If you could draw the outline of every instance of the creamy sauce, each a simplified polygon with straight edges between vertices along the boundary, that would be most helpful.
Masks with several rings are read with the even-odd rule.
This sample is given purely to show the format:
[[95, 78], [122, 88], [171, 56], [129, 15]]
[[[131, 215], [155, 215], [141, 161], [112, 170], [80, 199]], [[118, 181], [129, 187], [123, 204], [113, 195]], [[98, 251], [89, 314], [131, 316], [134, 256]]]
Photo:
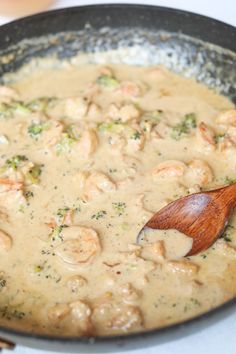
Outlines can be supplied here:
[[106, 67], [91, 65], [76, 67], [68, 64], [65, 68], [41, 69], [14, 83], [11, 88], [0, 87], [0, 212], [1, 221], [0, 242], [0, 324], [33, 332], [69, 335], [106, 335], [131, 332], [169, 325], [197, 315], [217, 306], [235, 296], [236, 286], [236, 221], [234, 216], [224, 236], [207, 251], [194, 257], [183, 258], [191, 246], [191, 239], [174, 231], [155, 232], [145, 244], [136, 245], [136, 235], [153, 213], [175, 199], [188, 194], [230, 183], [236, 178], [236, 111], [229, 101], [195, 82], [178, 76], [161, 67], [141, 68], [121, 65]]
[[177, 230], [172, 229], [168, 230], [157, 230], [148, 228], [150, 229], [146, 229], [141, 236], [142, 240], [141, 243], [146, 245], [150, 244], [151, 247], [153, 243], [157, 243], [163, 242], [165, 249], [165, 258], [172, 260], [179, 259], [187, 255], [191, 248], [193, 242], [191, 238], [185, 235]]

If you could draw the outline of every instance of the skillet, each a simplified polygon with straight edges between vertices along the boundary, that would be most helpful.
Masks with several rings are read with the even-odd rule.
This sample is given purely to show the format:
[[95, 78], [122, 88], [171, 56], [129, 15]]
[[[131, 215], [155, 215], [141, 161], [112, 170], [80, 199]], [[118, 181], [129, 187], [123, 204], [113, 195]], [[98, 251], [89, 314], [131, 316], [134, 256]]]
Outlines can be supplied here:
[[[112, 5], [95, 5], [71, 8], [47, 12], [15, 21], [0, 28], [0, 81], [4, 83], [12, 81], [12, 75], [4, 76], [5, 73], [14, 72], [33, 58], [43, 57], [55, 55], [61, 59], [71, 58], [79, 52], [97, 52], [120, 48], [129, 48], [127, 55], [120, 58], [112, 57], [111, 61], [140, 65], [148, 65], [163, 64], [176, 72], [189, 77], [194, 77], [199, 81], [227, 96], [236, 103], [236, 28], [221, 22], [202, 16], [178, 10], [144, 5], [110, 4]], [[68, 352], [101, 353], [141, 348], [162, 343], [182, 337], [203, 329], [233, 313], [236, 313], [236, 300], [234, 299], [217, 308], [195, 318], [163, 328], [151, 330], [146, 332], [115, 336], [91, 338], [57, 337], [27, 333], [23, 330], [18, 331], [7, 328], [0, 327], [0, 338], [11, 345], [18, 344], [40, 349]]]

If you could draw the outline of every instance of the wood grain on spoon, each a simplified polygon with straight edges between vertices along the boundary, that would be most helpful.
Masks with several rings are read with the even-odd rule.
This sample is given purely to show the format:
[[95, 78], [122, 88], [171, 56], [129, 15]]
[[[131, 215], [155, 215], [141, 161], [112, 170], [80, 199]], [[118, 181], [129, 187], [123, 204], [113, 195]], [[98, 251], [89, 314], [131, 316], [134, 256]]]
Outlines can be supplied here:
[[139, 243], [142, 236], [142, 232], [147, 228], [164, 230], [171, 229], [175, 229], [192, 238], [193, 242], [191, 249], [186, 256], [194, 255], [210, 247], [222, 234], [228, 222], [236, 203], [236, 183], [232, 184], [232, 185], [206, 192], [202, 192], [186, 196], [171, 203], [159, 211], [147, 222], [138, 235], [137, 240]]

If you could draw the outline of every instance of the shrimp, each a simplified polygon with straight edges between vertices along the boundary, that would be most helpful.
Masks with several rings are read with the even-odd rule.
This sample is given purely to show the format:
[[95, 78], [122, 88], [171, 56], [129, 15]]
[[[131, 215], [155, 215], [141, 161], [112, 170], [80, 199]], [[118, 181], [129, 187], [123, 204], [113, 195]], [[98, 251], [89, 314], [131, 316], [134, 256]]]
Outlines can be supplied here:
[[174, 273], [176, 273], [186, 275], [196, 275], [199, 270], [199, 266], [192, 262], [188, 261], [170, 261], [168, 262], [167, 263], [167, 267]]
[[131, 305], [125, 305], [116, 301], [109, 301], [101, 304], [95, 307], [93, 311], [92, 317], [92, 321], [98, 330], [102, 328], [106, 330], [114, 330], [112, 331], [120, 330], [124, 332], [140, 329], [142, 328], [143, 322], [142, 315], [139, 307]]
[[140, 85], [134, 82], [128, 81], [123, 81], [119, 90], [124, 96], [130, 96], [135, 98], [138, 97], [142, 96], [143, 91]]
[[96, 104], [92, 102], [93, 103], [90, 103], [86, 116], [90, 121], [99, 122], [102, 120], [102, 112], [101, 107], [100, 107]]
[[141, 132], [137, 131], [131, 136], [130, 136], [127, 142], [127, 150], [128, 152], [139, 151], [143, 150], [143, 149], [145, 145], [145, 135]]
[[66, 283], [67, 287], [71, 290], [72, 293], [77, 293], [81, 287], [82, 287], [86, 286], [88, 282], [86, 278], [80, 275], [74, 275], [69, 278]]
[[155, 167], [152, 172], [152, 175], [154, 178], [159, 177], [163, 178], [170, 177], [179, 177], [184, 175], [186, 169], [186, 165], [182, 161], [176, 160], [167, 160], [163, 162], [162, 162]]
[[90, 130], [85, 131], [82, 136], [78, 144], [78, 147], [81, 153], [81, 156], [87, 159], [88, 157], [96, 151], [98, 144], [98, 140], [96, 132], [92, 129], [88, 129]]
[[83, 301], [79, 300], [75, 300], [77, 301], [70, 302], [69, 305], [71, 309], [71, 314], [72, 322], [79, 327], [79, 330], [83, 332], [81, 333], [84, 335], [88, 335], [92, 333], [93, 331], [93, 327], [91, 321], [91, 317], [92, 311], [89, 305]]
[[81, 264], [90, 263], [101, 250], [99, 238], [97, 233], [94, 229], [81, 226], [72, 226], [63, 229], [62, 234], [63, 240], [64, 240], [62, 244], [55, 248], [55, 254], [61, 258], [65, 263], [74, 264]]
[[225, 139], [228, 138], [233, 145], [236, 145], [236, 126], [229, 126], [227, 130], [227, 137], [226, 135]]
[[126, 104], [120, 108], [119, 115], [122, 122], [126, 122], [130, 120], [139, 118], [140, 116], [140, 111], [132, 104]]
[[166, 69], [162, 67], [158, 66], [157, 67], [153, 67], [148, 69], [147, 72], [148, 79], [152, 81], [161, 81], [167, 78], [168, 74]]
[[140, 113], [139, 109], [132, 104], [126, 104], [121, 106], [117, 106], [117, 105], [113, 103], [108, 107], [107, 116], [107, 117], [112, 119], [115, 120], [121, 120], [122, 122], [126, 122], [132, 120], [132, 119], [136, 119], [140, 117]]
[[232, 109], [222, 112], [218, 115], [216, 119], [219, 124], [225, 125], [236, 126], [236, 109]]
[[83, 97], [73, 97], [65, 99], [65, 106], [64, 111], [65, 115], [69, 117], [77, 120], [78, 119], [79, 120], [84, 118], [88, 110], [89, 105], [88, 104], [87, 99], [86, 99]]
[[154, 261], [164, 261], [166, 258], [166, 250], [165, 245], [163, 240], [161, 240], [143, 246], [142, 255], [145, 259], [148, 259]]
[[188, 165], [188, 170], [187, 177], [189, 177], [192, 182], [196, 181], [196, 182], [199, 186], [203, 186], [208, 184], [212, 182], [214, 177], [211, 169], [207, 162], [204, 161], [200, 159], [193, 159]]
[[128, 175], [130, 174], [134, 174], [136, 173], [138, 168], [140, 165], [140, 160], [132, 156], [124, 154], [122, 154], [122, 160], [124, 163], [126, 167], [125, 166], [124, 170]]
[[44, 145], [47, 147], [49, 147], [53, 146], [57, 144], [61, 138], [62, 133], [64, 128], [63, 124], [59, 121], [55, 120], [51, 120], [50, 125], [50, 126], [43, 134]]
[[47, 314], [49, 319], [54, 322], [57, 323], [64, 319], [70, 312], [70, 307], [67, 305], [69, 304], [57, 304], [55, 305], [49, 309]]
[[211, 128], [206, 124], [203, 122], [201, 122], [198, 127], [198, 129], [200, 136], [204, 141], [210, 145], [215, 148], [216, 146], [215, 138], [215, 134], [212, 128]]
[[103, 193], [108, 192], [115, 191], [117, 188], [116, 184], [108, 177], [104, 174], [100, 172], [93, 172], [89, 174], [88, 175], [86, 179], [85, 177], [84, 186], [84, 190], [85, 198], [89, 200], [90, 200], [102, 194]]
[[0, 249], [2, 249], [6, 251], [9, 251], [11, 249], [12, 245], [12, 239], [7, 233], [2, 230], [0, 230]]
[[219, 239], [215, 244], [215, 251], [220, 255], [222, 255], [231, 258], [236, 259], [236, 247], [232, 246], [227, 243], [222, 239]]
[[0, 178], [0, 193], [2, 193], [12, 191], [18, 191], [23, 189], [23, 182], [15, 181], [11, 180], [7, 178]]
[[136, 203], [137, 207], [139, 207], [139, 209], [142, 214], [142, 220], [145, 221], [146, 221], [153, 216], [154, 213], [155, 212], [149, 209], [145, 206], [145, 194], [140, 194], [137, 196]]
[[0, 86], [0, 102], [9, 103], [13, 100], [17, 100], [19, 99], [19, 95], [16, 90], [10, 87], [5, 86], [1, 85]]
[[123, 302], [129, 304], [135, 303], [140, 297], [139, 292], [134, 288], [132, 284], [128, 283], [127, 283], [123, 285], [119, 288], [119, 295], [120, 295]]

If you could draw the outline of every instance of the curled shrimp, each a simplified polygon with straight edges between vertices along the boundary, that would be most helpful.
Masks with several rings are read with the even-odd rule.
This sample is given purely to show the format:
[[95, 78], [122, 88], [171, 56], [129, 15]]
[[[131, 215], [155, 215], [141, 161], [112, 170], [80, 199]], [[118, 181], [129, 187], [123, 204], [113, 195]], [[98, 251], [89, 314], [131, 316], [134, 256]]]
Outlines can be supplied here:
[[0, 249], [2, 249], [6, 251], [9, 251], [11, 249], [12, 245], [12, 239], [7, 233], [2, 230], [0, 230]]
[[85, 199], [90, 200], [106, 192], [115, 191], [117, 188], [116, 184], [107, 176], [104, 174], [96, 171], [91, 173], [86, 173], [80, 174], [80, 188], [81, 186], [84, 192]]
[[186, 165], [182, 161], [176, 160], [167, 160], [163, 162], [162, 162], [155, 167], [152, 172], [152, 175], [155, 179], [155, 177], [159, 177], [163, 178], [168, 177], [179, 177], [184, 175], [186, 169]]
[[62, 233], [64, 242], [56, 248], [55, 253], [65, 262], [71, 264], [82, 264], [91, 262], [93, 259], [101, 250], [99, 238], [97, 233], [94, 229], [80, 226], [71, 226], [64, 229]]
[[192, 181], [196, 181], [196, 182], [199, 186], [203, 186], [208, 184], [212, 182], [214, 177], [211, 169], [207, 162], [203, 161], [205, 160], [197, 159], [193, 159], [188, 165], [188, 174]]
[[5, 103], [9, 103], [13, 100], [18, 100], [19, 98], [19, 96], [16, 90], [10, 87], [5, 86], [1, 85], [0, 86], [0, 101]]
[[71, 97], [66, 99], [65, 100], [65, 115], [71, 118], [76, 119], [83, 119], [85, 116], [88, 110], [88, 104], [87, 100], [83, 97]]
[[134, 82], [130, 81], [123, 81], [119, 90], [120, 90], [123, 95], [127, 96], [136, 97], [140, 97], [142, 94], [142, 89], [140, 85]]
[[203, 122], [201, 122], [198, 127], [198, 129], [200, 136], [204, 141], [210, 145], [215, 148], [216, 146], [215, 137], [215, 133], [212, 128], [211, 128], [206, 124]]
[[96, 151], [98, 143], [98, 140], [96, 132], [92, 129], [88, 129], [90, 130], [85, 131], [82, 136], [78, 144], [78, 147], [82, 156], [85, 158], [87, 158]]
[[217, 117], [216, 119], [219, 124], [225, 125], [236, 126], [236, 109], [231, 109], [220, 113]]
[[0, 178], [0, 193], [12, 191], [18, 191], [23, 189], [23, 182], [13, 181], [7, 178]]
[[141, 329], [143, 324], [142, 314], [138, 306], [128, 305], [123, 304], [117, 301], [112, 301], [106, 300], [108, 301], [99, 305], [94, 308], [92, 316], [92, 320], [95, 325], [97, 329], [103, 328], [103, 330], [114, 330], [112, 331], [121, 330], [124, 332], [137, 329]]

